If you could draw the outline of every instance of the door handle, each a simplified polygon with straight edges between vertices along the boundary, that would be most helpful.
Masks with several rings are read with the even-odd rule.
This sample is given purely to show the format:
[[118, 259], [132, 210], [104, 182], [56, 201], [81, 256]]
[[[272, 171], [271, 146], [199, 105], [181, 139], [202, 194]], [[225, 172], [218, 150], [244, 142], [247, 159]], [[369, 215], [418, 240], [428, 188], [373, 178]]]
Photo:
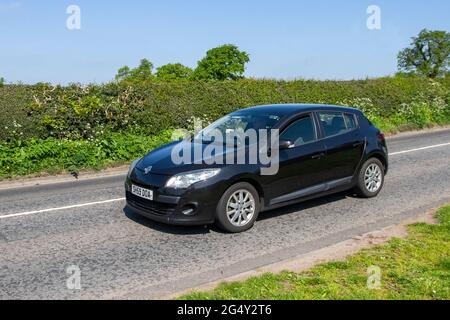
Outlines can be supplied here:
[[358, 142], [357, 142], [353, 144], [353, 147], [357, 147], [362, 145], [365, 143], [362, 141]]
[[325, 153], [318, 153], [320, 154], [316, 154], [311, 157], [312, 159], [316, 160], [321, 159], [324, 155], [325, 157]]

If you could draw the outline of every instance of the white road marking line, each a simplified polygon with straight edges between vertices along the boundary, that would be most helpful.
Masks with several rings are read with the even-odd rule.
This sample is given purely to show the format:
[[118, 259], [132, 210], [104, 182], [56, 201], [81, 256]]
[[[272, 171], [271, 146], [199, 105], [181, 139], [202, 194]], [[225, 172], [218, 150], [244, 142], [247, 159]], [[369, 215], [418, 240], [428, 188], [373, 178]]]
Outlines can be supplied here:
[[19, 213], [0, 216], [0, 220], [3, 219], [18, 217], [31, 215], [35, 214], [42, 213], [57, 211], [75, 208], [79, 208], [89, 206], [110, 203], [123, 201], [126, 199], [124, 198], [116, 198], [118, 199], [113, 199], [109, 200], [101, 201], [94, 202], [81, 204], [62, 207], [45, 209], [41, 210], [32, 211]]
[[415, 152], [424, 150], [436, 148], [445, 146], [449, 146], [450, 145], [450, 141], [449, 143], [440, 144], [436, 145], [428, 146], [420, 148], [412, 149], [398, 152], [390, 153], [389, 155], [391, 156], [403, 154]]
[[[124, 201], [126, 198], [118, 198], [114, 199], [94, 202], [81, 204], [62, 207], [45, 209], [20, 213], [5, 215], [0, 215], [0, 220], [3, 219], [12, 218], [31, 215], [41, 213], [51, 212], [64, 210], [83, 207], [95, 205]], [[449, 143], [440, 144], [413, 149], [398, 152], [390, 153], [389, 156], [393, 156], [403, 154], [415, 152], [429, 149], [441, 147], [450, 145], [450, 141]]]

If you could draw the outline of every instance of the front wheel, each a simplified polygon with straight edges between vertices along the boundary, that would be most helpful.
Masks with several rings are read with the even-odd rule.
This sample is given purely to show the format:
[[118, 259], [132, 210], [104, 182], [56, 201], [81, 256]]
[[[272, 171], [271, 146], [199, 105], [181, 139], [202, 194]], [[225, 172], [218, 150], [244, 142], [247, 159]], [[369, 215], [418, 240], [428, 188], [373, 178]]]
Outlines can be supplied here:
[[260, 208], [259, 196], [257, 191], [251, 184], [244, 182], [238, 183], [232, 186], [224, 193], [219, 202], [216, 211], [216, 222], [222, 230], [232, 233], [238, 233], [251, 229], [258, 216]]
[[368, 198], [376, 197], [380, 192], [384, 184], [384, 167], [380, 160], [375, 158], [371, 158], [365, 162], [361, 169], [359, 173], [357, 187], [356, 185], [356, 190], [359, 195], [363, 197]]

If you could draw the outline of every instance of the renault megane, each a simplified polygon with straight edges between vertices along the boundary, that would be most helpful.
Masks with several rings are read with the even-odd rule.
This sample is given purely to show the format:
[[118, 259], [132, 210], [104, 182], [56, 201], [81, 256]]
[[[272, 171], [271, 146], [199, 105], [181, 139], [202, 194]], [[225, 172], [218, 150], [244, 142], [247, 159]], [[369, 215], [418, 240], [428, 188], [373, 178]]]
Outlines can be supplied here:
[[[127, 205], [138, 214], [160, 222], [179, 225], [205, 225], [215, 223], [227, 232], [241, 232], [251, 228], [261, 212], [293, 204], [302, 201], [352, 189], [363, 197], [369, 198], [377, 196], [383, 187], [385, 174], [388, 170], [388, 153], [384, 135], [359, 110], [347, 107], [323, 105], [291, 105], [258, 106], [237, 111], [220, 119], [192, 138], [173, 142], [159, 148], [132, 163], [125, 182]], [[206, 151], [215, 142], [205, 138], [214, 132], [227, 134], [251, 129], [260, 131], [278, 132], [277, 169], [276, 174], [262, 175], [261, 170], [267, 164], [246, 162], [242, 163], [222, 161], [197, 161], [179, 164], [173, 161], [174, 149]], [[237, 142], [230, 148], [227, 140], [224, 155], [239, 148], [249, 150], [251, 142]], [[274, 151], [269, 146], [265, 152], [270, 156]]]

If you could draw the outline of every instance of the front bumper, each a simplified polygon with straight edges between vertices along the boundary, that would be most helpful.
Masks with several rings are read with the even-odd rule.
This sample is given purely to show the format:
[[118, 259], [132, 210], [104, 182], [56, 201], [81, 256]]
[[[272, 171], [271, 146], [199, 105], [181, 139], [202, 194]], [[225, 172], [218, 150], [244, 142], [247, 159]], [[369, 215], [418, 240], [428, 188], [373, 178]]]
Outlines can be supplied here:
[[140, 199], [127, 191], [126, 194], [126, 198], [127, 206], [135, 212], [149, 219], [159, 222], [174, 225], [206, 225], [214, 223], [214, 218], [215, 208], [212, 206], [196, 205], [195, 208], [194, 214], [190, 215], [185, 215], [183, 212], [183, 208], [191, 208], [192, 204], [190, 202], [188, 207], [179, 204], [175, 205], [160, 202], [150, 201], [144, 199]]
[[[214, 223], [215, 219], [216, 207], [222, 193], [220, 186], [207, 184], [201, 184], [191, 189], [183, 191], [178, 191], [168, 190], [164, 188], [166, 181], [171, 177], [159, 175], [145, 175], [136, 169], [126, 180], [125, 185], [127, 206], [135, 212], [145, 217], [158, 222], [175, 225], [206, 225]], [[131, 184], [137, 185], [144, 188], [153, 190], [154, 194], [153, 202], [131, 194]]]

